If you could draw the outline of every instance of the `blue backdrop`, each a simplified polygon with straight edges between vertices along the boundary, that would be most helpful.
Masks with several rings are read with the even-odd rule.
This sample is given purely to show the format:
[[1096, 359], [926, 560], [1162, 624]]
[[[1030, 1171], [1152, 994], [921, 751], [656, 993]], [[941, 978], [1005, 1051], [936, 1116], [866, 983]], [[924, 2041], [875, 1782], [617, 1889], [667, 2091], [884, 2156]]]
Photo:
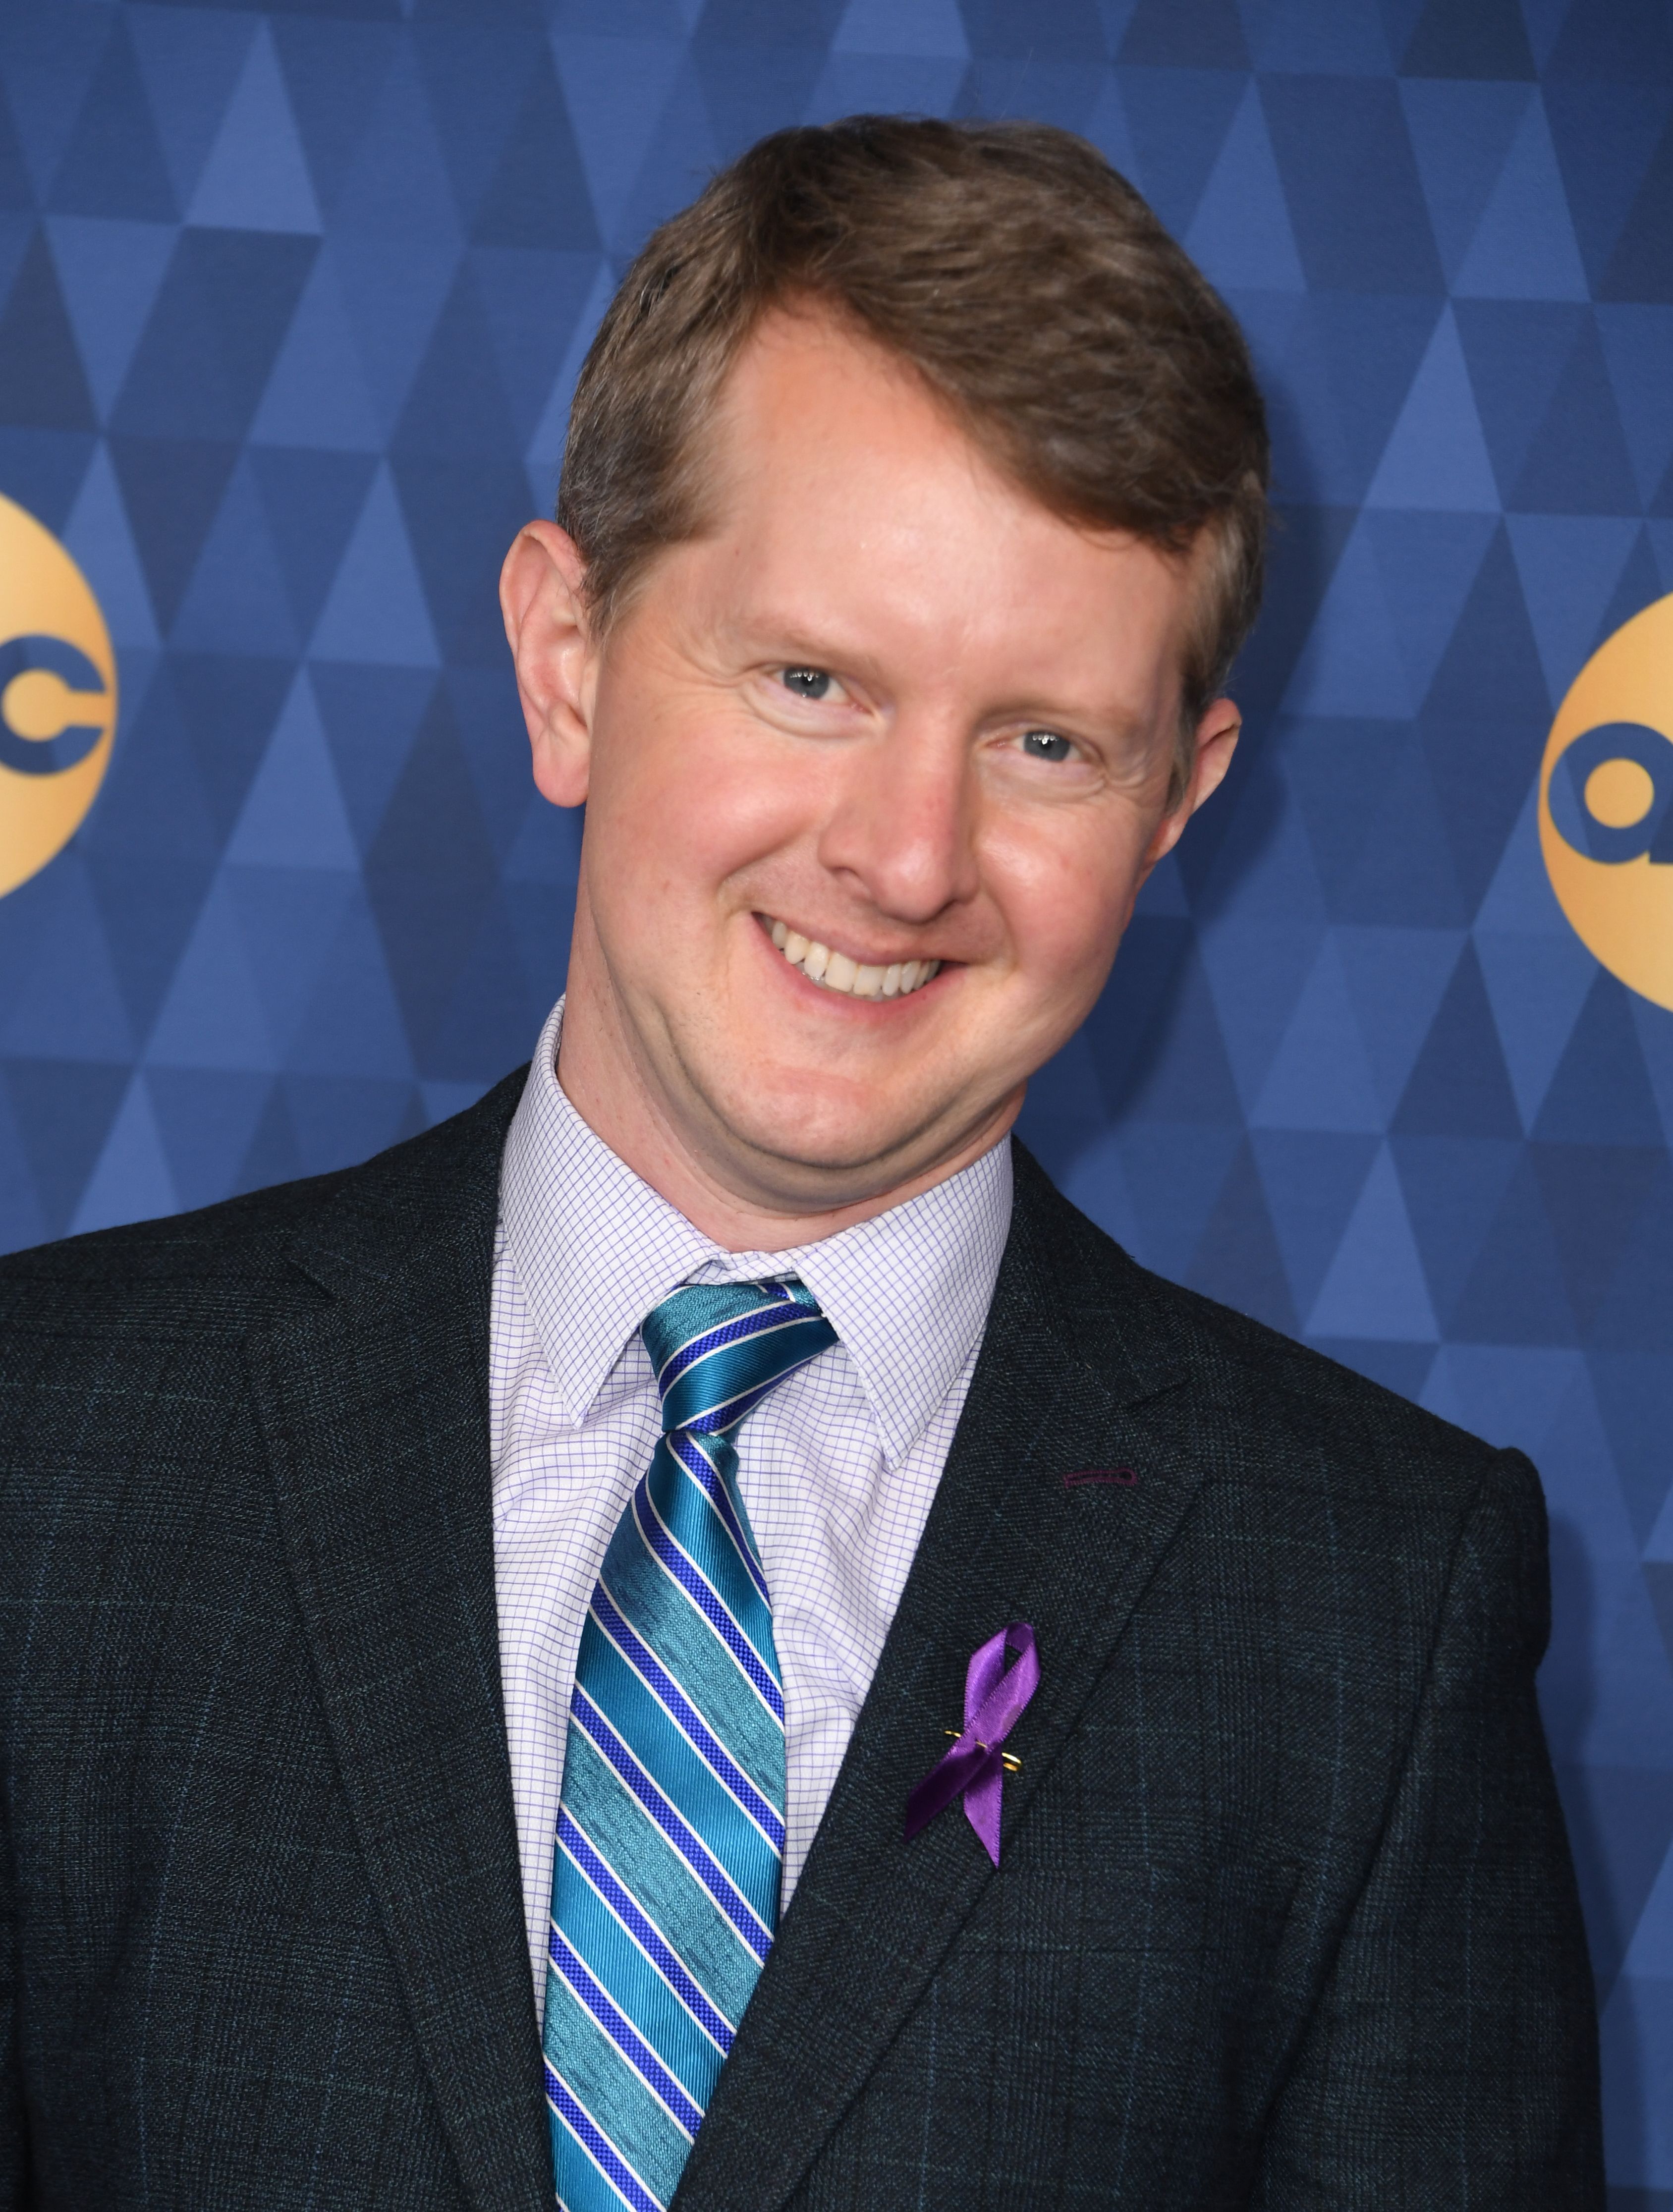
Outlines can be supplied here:
[[1615, 2212], [1673, 2209], [1673, 1016], [1606, 973], [1572, 931], [1547, 882], [1536, 824], [1537, 769], [1556, 704], [1597, 643], [1673, 586], [1673, 15], [1664, 0], [311, 0], [265, 9], [13, 0], [0, 21], [0, 490], [64, 539], [100, 599], [120, 662], [121, 720], [102, 793], [68, 846], [0, 902], [0, 1243], [17, 1246], [349, 1162], [458, 1108], [526, 1054], [563, 978], [579, 826], [533, 799], [494, 597], [497, 563], [518, 522], [551, 507], [572, 379], [605, 298], [645, 230], [768, 127], [869, 107], [1048, 118], [1087, 133], [1139, 184], [1244, 319], [1274, 412], [1280, 520], [1269, 607], [1239, 677], [1250, 732], [1232, 781], [1150, 889], [1094, 1020], [1034, 1088], [1025, 1132], [1070, 1194], [1147, 1262], [1304, 1338], [1540, 1463], [1552, 1505], [1557, 1621], [1542, 1694], [1579, 1856], [1602, 2006]]

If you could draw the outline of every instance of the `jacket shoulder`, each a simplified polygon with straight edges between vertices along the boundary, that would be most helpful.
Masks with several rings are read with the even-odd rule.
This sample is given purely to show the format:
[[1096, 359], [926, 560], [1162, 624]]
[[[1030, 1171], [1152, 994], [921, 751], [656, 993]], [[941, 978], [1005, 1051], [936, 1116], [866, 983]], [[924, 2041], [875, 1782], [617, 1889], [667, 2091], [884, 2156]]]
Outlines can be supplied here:
[[118, 1320], [127, 1328], [247, 1326], [286, 1285], [301, 1285], [295, 1258], [311, 1247], [336, 1249], [376, 1273], [378, 1255], [405, 1244], [459, 1199], [492, 1201], [505, 1136], [527, 1073], [526, 1067], [504, 1079], [472, 1107], [356, 1166], [271, 1187], [188, 1212], [93, 1232], [0, 1256], [0, 1329], [80, 1335]]
[[1206, 1402], [1238, 1420], [1242, 1431], [1270, 1449], [1326, 1447], [1335, 1458], [1357, 1455], [1371, 1466], [1427, 1468], [1447, 1487], [1460, 1480], [1474, 1491], [1494, 1461], [1520, 1460], [1327, 1356], [1252, 1318], [1145, 1268], [1054, 1187], [1020, 1145], [1016, 1149], [1018, 1196], [1048, 1247], [1056, 1247], [1052, 1264], [1058, 1278], [1077, 1282], [1079, 1296], [1108, 1308], [1122, 1328], [1138, 1328], [1153, 1345], [1165, 1342]]

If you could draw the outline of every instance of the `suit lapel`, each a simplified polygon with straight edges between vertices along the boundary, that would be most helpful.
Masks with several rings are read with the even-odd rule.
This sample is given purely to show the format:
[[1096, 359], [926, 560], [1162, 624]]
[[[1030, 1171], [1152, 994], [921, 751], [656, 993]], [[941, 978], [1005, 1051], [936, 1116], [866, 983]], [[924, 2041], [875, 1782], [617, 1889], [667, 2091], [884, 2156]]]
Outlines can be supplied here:
[[[1089, 1229], [1019, 1150], [1017, 1206], [984, 1344], [953, 1447], [891, 1630], [806, 1866], [682, 2179], [676, 2212], [775, 2212], [789, 2196], [915, 2006], [995, 1872], [956, 1804], [907, 1846], [901, 1826], [907, 1795], [946, 1748], [946, 1729], [960, 1724], [964, 1668], [973, 1647], [1009, 1620], [1029, 1620], [1037, 1629], [1041, 1685], [1008, 1742], [1024, 1770], [1005, 1782], [1004, 1835], [1011, 1835], [1076, 1723], [1138, 1599], [1196, 1494], [1200, 1466], [1144, 1408], [1186, 1382], [1184, 1358], [1140, 1272]], [[1064, 1486], [1065, 1473], [1128, 1465], [1141, 1471], [1137, 1483]]]
[[310, 1305], [251, 1339], [249, 1352], [295, 1586], [362, 1850], [439, 2108], [471, 2203], [483, 2212], [551, 2207], [552, 2185], [500, 1685], [490, 1509], [487, 1338], [499, 1157], [521, 1078], [513, 1079], [471, 1113], [361, 1176], [293, 1241], [292, 1256], [317, 1285]]

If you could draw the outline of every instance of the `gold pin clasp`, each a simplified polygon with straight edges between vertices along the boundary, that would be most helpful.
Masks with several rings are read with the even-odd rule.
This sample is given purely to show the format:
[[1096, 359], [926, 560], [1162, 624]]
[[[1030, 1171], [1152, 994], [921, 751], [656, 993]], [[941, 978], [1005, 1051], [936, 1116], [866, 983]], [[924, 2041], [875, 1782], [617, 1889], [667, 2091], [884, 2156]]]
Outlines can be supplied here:
[[[1002, 1767], [1009, 1773], [1018, 1773], [1023, 1769], [1020, 1759], [1002, 1751], [999, 1753]], [[962, 1739], [962, 1731], [947, 1729], [943, 1731], [946, 1735], [957, 1741]], [[976, 1748], [985, 1750], [987, 1747], [979, 1743]]]

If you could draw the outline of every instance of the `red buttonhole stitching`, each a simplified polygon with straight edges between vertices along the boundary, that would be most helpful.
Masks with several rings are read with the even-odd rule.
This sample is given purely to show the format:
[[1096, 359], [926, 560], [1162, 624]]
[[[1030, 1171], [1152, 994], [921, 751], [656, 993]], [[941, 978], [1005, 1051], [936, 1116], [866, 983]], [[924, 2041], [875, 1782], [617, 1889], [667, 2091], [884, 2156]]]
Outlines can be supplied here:
[[1130, 1468], [1092, 1468], [1066, 1474], [1062, 1479], [1065, 1488], [1092, 1485], [1110, 1485], [1129, 1486], [1137, 1484], [1137, 1473]]

